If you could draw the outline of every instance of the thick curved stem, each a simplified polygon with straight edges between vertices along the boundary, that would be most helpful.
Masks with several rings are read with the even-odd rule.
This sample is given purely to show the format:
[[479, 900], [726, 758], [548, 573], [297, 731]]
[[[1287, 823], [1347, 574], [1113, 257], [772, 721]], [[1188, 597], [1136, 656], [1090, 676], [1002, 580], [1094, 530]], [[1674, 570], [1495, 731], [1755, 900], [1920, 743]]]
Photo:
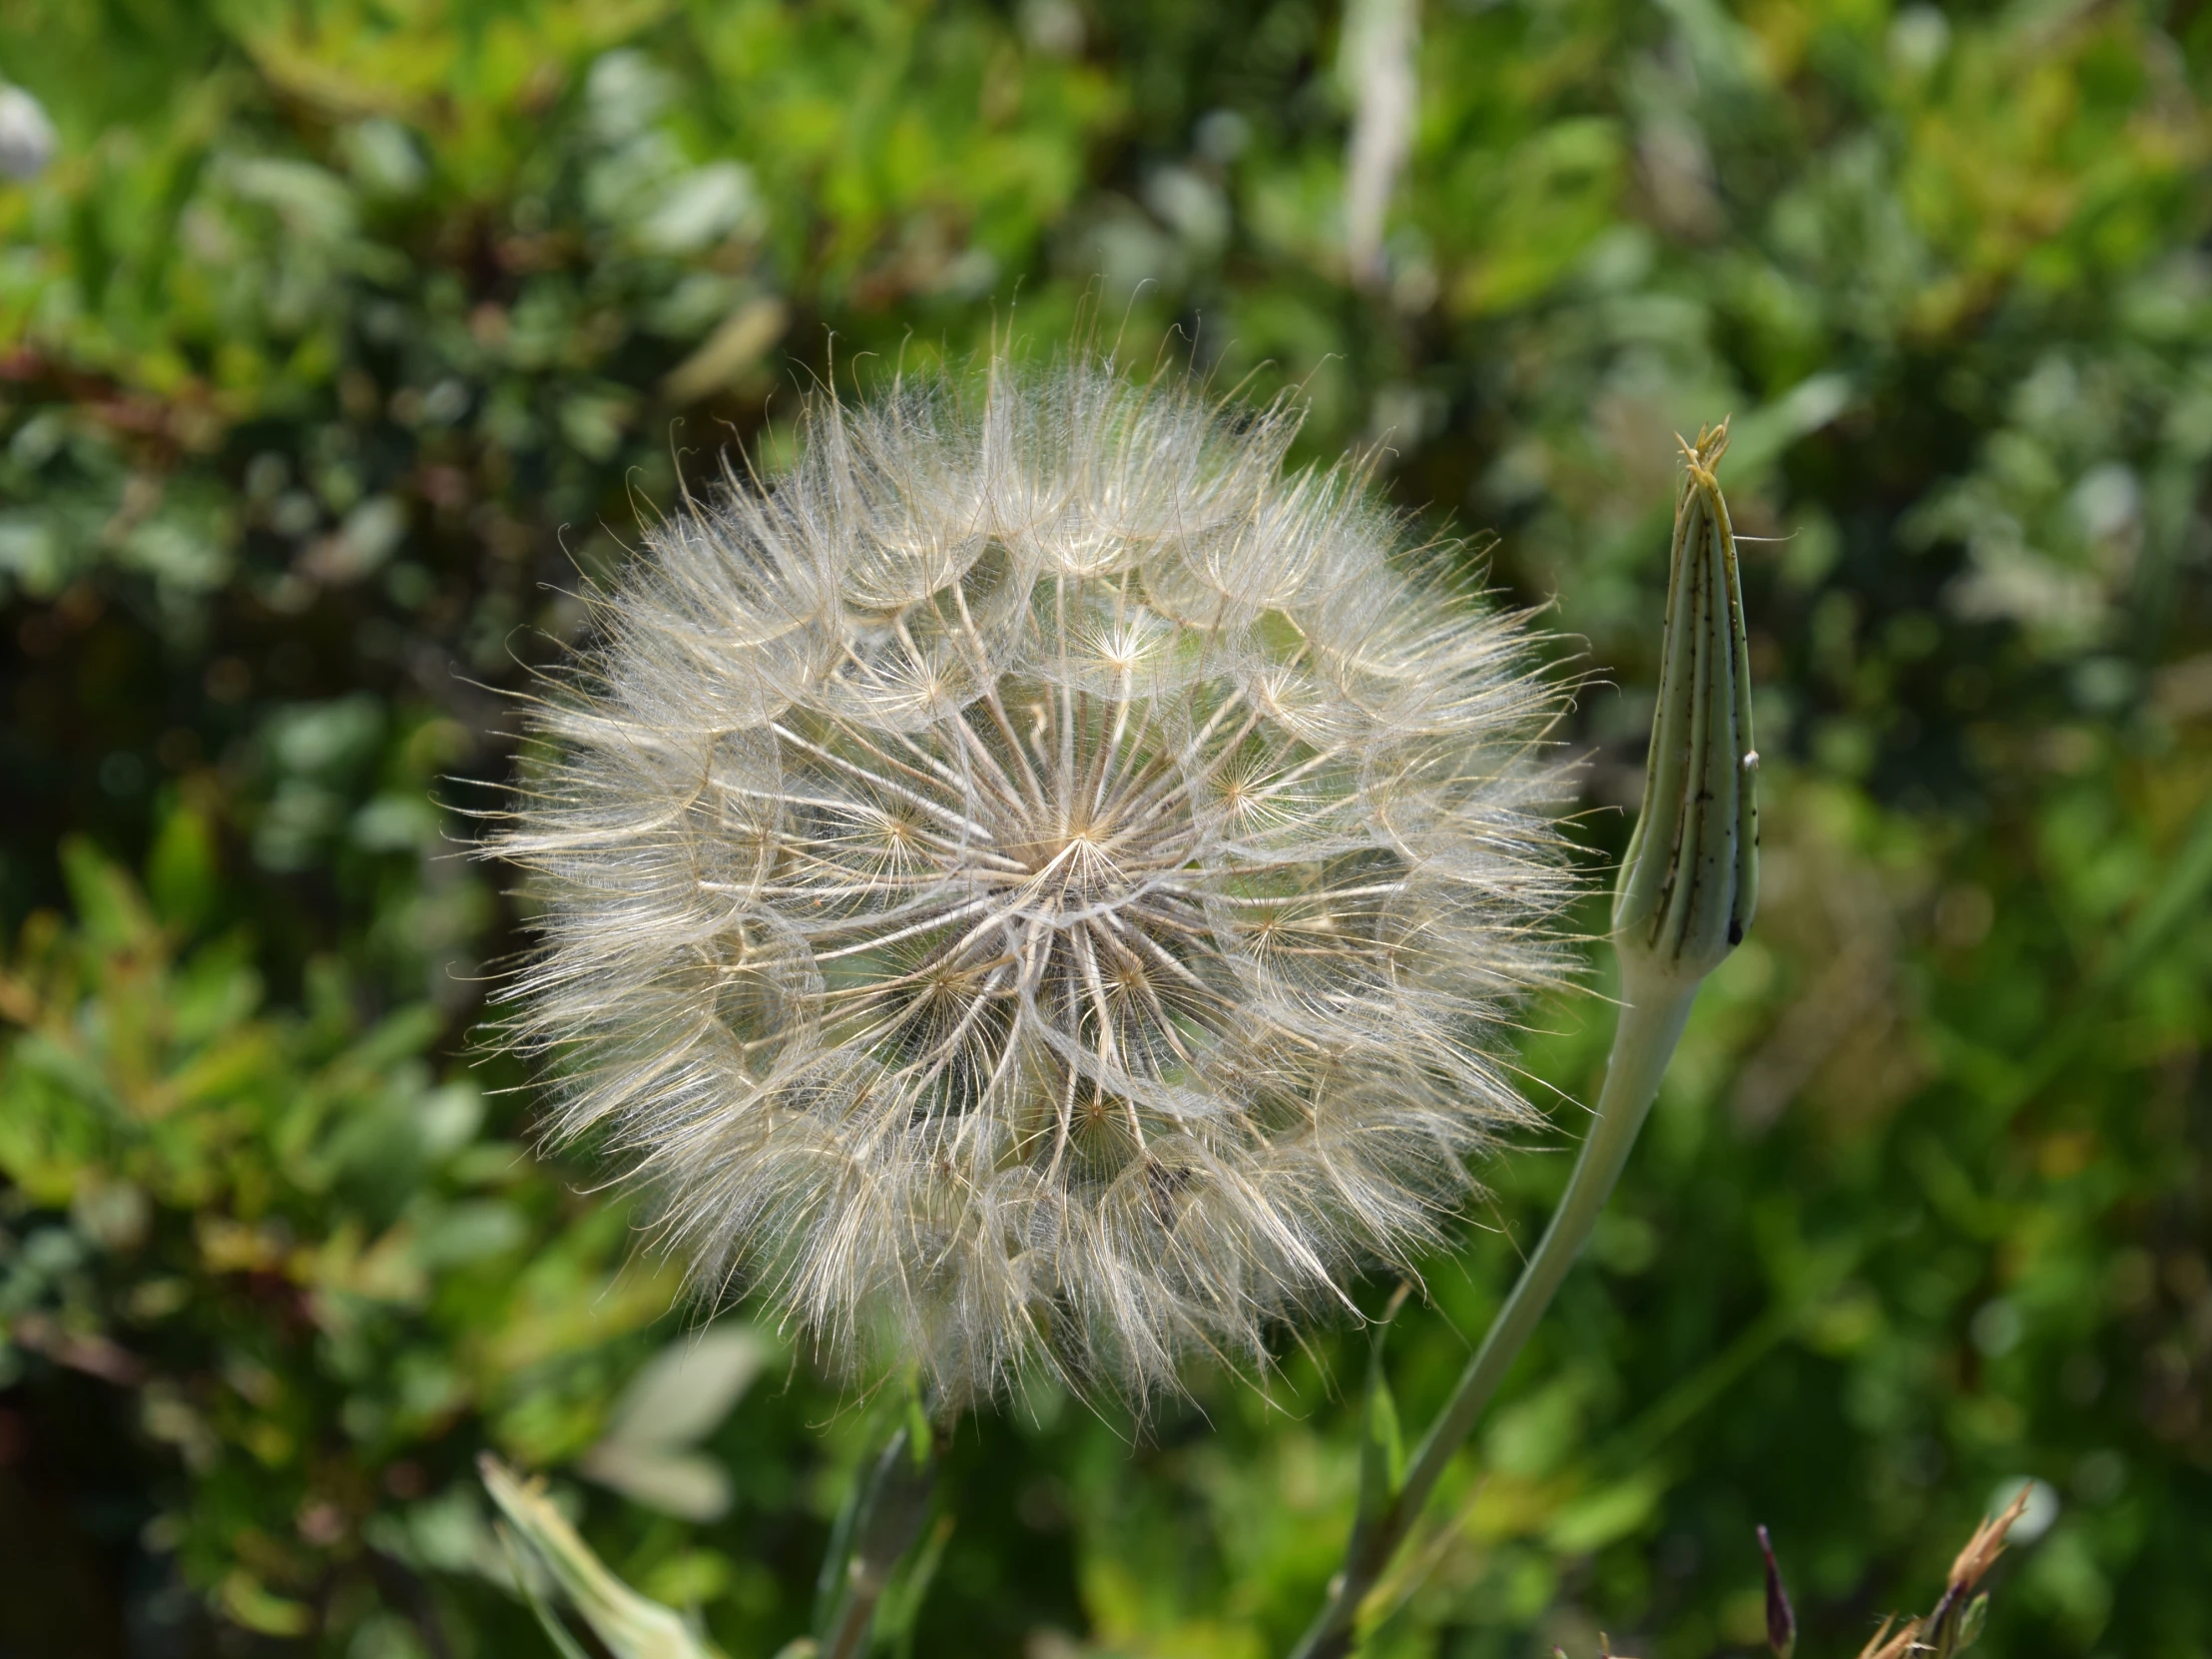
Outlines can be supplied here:
[[1361, 1605], [1382, 1575], [1450, 1461], [1469, 1435], [1580, 1252], [1619, 1177], [1683, 1030], [1699, 982], [1651, 975], [1645, 984], [1629, 984], [1595, 1117], [1560, 1202], [1536, 1249], [1409, 1464], [1400, 1488], [1366, 1532], [1314, 1624], [1294, 1651], [1293, 1659], [1341, 1659], [1353, 1650]]

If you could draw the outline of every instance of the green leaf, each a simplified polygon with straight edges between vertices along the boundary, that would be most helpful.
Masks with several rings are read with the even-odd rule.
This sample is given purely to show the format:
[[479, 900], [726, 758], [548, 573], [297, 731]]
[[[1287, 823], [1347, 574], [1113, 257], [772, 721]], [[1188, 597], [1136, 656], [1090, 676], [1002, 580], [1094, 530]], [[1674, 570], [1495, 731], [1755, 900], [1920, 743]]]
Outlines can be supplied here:
[[213, 832], [204, 815], [189, 807], [179, 806], [166, 815], [157, 833], [147, 863], [147, 886], [157, 912], [169, 926], [188, 931], [204, 922], [214, 908], [220, 878]]
[[1970, 1601], [1959, 1618], [1956, 1636], [1952, 1645], [1952, 1652], [1959, 1653], [1973, 1646], [1981, 1636], [1986, 1624], [1989, 1606], [1989, 1594], [1983, 1591]]
[[1577, 1555], [1592, 1552], [1636, 1532], [1650, 1520], [1664, 1492], [1664, 1481], [1648, 1471], [1621, 1481], [1603, 1485], [1574, 1500], [1555, 1515], [1546, 1531], [1546, 1541], [1559, 1552]]
[[517, 1546], [512, 1528], [501, 1521], [495, 1530], [511, 1564], [516, 1588], [562, 1659], [589, 1659], [588, 1655], [537, 1591], [534, 1574], [526, 1564]]
[[878, 1602], [873, 1631], [876, 1642], [888, 1645], [902, 1659], [912, 1651], [918, 1615], [954, 1527], [954, 1516], [940, 1515], [919, 1548], [907, 1557]]
[[144, 898], [127, 872], [108, 858], [88, 837], [72, 834], [63, 840], [60, 850], [62, 866], [85, 936], [94, 947], [105, 952], [148, 945], [156, 928]]
[[540, 1481], [520, 1479], [487, 1453], [478, 1462], [485, 1485], [515, 1532], [530, 1548], [599, 1639], [619, 1659], [719, 1659], [719, 1651], [677, 1611], [642, 1595], [614, 1575], [545, 1496]]

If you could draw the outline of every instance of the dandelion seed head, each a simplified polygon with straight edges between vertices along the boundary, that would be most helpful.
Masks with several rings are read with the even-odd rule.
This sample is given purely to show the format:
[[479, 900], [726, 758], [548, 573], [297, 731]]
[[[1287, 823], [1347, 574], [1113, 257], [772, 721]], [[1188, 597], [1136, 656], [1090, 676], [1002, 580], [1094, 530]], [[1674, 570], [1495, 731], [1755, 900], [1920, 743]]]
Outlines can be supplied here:
[[1226, 409], [1183, 382], [1139, 384], [1095, 360], [1030, 372], [996, 360], [972, 378], [900, 383], [867, 407], [813, 402], [795, 470], [767, 489], [738, 478], [651, 529], [629, 569], [595, 598], [596, 640], [538, 710], [525, 787], [493, 849], [528, 869], [542, 943], [512, 983], [514, 1042], [548, 1061], [556, 1135], [599, 1140], [658, 1196], [658, 1230], [711, 1299], [750, 1290], [846, 1368], [915, 1362], [949, 1397], [983, 1394], [1038, 1372], [1142, 1397], [1196, 1354], [1263, 1363], [1272, 1323], [1344, 1303], [1347, 1275], [1428, 1249], [1470, 1190], [1467, 1158], [1528, 1117], [1506, 1058], [1514, 1008], [1562, 969], [1551, 921], [1571, 890], [1552, 825], [1561, 780], [1542, 747], [1561, 692], [1534, 669], [1525, 625], [1447, 592], [1352, 466], [1286, 473], [1295, 408]]

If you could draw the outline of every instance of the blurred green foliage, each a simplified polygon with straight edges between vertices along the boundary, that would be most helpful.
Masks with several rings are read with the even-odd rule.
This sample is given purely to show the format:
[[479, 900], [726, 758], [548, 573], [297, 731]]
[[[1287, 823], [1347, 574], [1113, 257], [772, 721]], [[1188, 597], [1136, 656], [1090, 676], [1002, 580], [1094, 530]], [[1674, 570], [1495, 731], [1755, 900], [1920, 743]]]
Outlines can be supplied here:
[[[372, 1659], [543, 1651], [490, 1532], [471, 1459], [486, 1446], [540, 1469], [609, 1563], [744, 1659], [805, 1628], [816, 1559], [879, 1402], [836, 1394], [754, 1336], [747, 1363], [709, 1364], [621, 1203], [526, 1149], [528, 1081], [475, 1043], [486, 971], [522, 939], [495, 875], [456, 855], [508, 764], [503, 700], [581, 624], [571, 590], [730, 442], [779, 465], [799, 391], [1014, 336], [1049, 352], [1083, 326], [1255, 392], [1302, 388], [1312, 455], [1376, 443], [1385, 485], [1427, 527], [1491, 532], [1486, 569], [1604, 672], [1577, 715], [1595, 856], [1618, 851], [1640, 769], [1677, 431], [1734, 411], [1727, 480], [1747, 549], [1767, 786], [1766, 897], [1752, 940], [1712, 983], [1612, 1214], [1448, 1490], [1375, 1653], [1456, 1655], [1755, 1652], [1764, 1626], [1754, 1522], [1771, 1525], [1811, 1652], [1853, 1650], [1885, 1606], [1923, 1603], [1999, 1483], [2044, 1482], [1984, 1640], [2008, 1655], [2212, 1653], [2203, 1538], [2212, 1534], [2212, 13], [2186, 0], [1891, 6], [1886, 0], [1434, 0], [1418, 9], [1418, 106], [1375, 261], [1347, 256], [1345, 145], [1366, 94], [1336, 10], [1303, 0], [769, 3], [765, 0], [23, 0], [0, 17], [0, 71], [40, 99], [61, 135], [50, 167], [0, 191], [0, 587], [6, 611], [6, 828], [0, 850], [0, 1654], [322, 1652]], [[1265, 1386], [1214, 1377], [1140, 1435], [1050, 1398], [964, 1428], [942, 1479], [954, 1528], [910, 1638], [915, 1654], [1258, 1656], [1282, 1650], [1334, 1569], [1358, 1480], [1364, 1337], [1292, 1342]], [[1536, 1010], [1525, 1063], [1563, 1132], [1490, 1171], [1496, 1195], [1389, 1336], [1397, 1411], [1415, 1425], [1441, 1396], [1557, 1188], [1610, 1024], [1591, 997]]]

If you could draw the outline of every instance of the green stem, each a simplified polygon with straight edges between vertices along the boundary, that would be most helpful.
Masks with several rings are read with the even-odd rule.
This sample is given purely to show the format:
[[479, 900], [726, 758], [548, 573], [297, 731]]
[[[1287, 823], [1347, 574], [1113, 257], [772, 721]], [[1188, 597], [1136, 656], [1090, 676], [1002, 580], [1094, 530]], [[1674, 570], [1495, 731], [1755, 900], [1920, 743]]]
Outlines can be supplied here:
[[1360, 1606], [1387, 1568], [1449, 1462], [1466, 1440], [1579, 1254], [1620, 1175], [1679, 1040], [1700, 980], [1636, 974], [1647, 983], [1623, 985], [1626, 995], [1595, 1116], [1560, 1202], [1539, 1244], [1407, 1468], [1402, 1484], [1333, 1583], [1328, 1603], [1293, 1653], [1293, 1659], [1342, 1659], [1354, 1649]]

